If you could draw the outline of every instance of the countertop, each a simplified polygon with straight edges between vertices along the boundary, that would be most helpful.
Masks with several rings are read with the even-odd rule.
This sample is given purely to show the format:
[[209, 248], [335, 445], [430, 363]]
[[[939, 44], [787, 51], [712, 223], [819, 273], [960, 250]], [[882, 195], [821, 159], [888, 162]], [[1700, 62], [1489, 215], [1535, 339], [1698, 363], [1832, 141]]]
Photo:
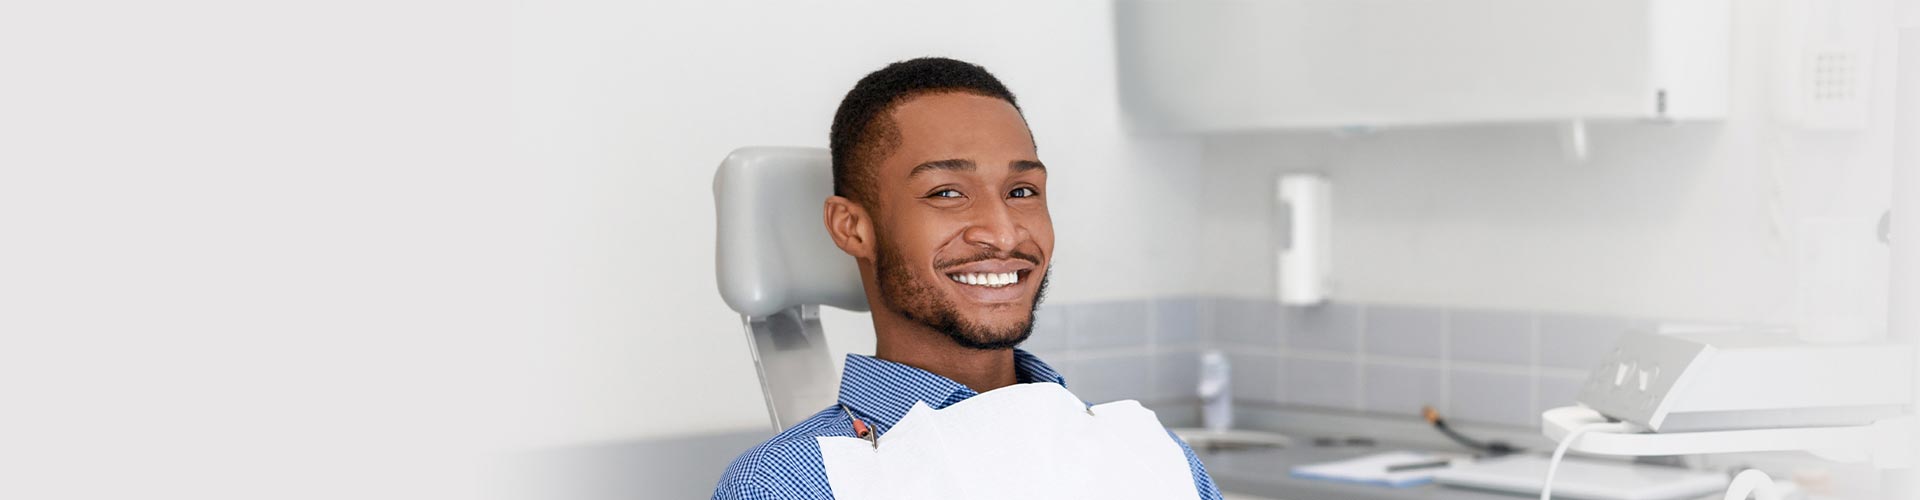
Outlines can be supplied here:
[[1431, 484], [1402, 488], [1344, 483], [1332, 481], [1297, 478], [1290, 475], [1289, 471], [1293, 466], [1340, 460], [1387, 451], [1420, 448], [1383, 443], [1371, 446], [1316, 447], [1308, 445], [1280, 448], [1253, 449], [1198, 453], [1219, 487], [1225, 492], [1281, 500], [1341, 499], [1366, 500], [1428, 499], [1447, 500], [1474, 500], [1519, 499], [1524, 497], [1454, 488]]

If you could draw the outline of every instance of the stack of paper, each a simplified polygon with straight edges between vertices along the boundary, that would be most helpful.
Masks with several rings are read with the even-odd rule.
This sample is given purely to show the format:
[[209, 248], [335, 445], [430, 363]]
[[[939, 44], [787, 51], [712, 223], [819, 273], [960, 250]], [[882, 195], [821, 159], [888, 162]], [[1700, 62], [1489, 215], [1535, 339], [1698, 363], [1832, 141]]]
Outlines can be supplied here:
[[1406, 451], [1394, 451], [1369, 455], [1346, 460], [1293, 467], [1291, 474], [1297, 477], [1386, 486], [1399, 488], [1421, 485], [1431, 482], [1435, 473], [1445, 467], [1430, 467], [1392, 472], [1388, 472], [1389, 466], [1429, 462], [1443, 457], [1429, 454]]

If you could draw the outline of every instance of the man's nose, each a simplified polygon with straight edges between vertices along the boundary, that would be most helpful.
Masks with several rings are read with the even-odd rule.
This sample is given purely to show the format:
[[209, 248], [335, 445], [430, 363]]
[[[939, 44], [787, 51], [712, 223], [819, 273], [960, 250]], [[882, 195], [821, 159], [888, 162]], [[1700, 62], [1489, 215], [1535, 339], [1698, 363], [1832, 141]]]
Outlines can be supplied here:
[[988, 203], [975, 210], [973, 222], [966, 232], [966, 240], [970, 243], [991, 248], [998, 251], [1007, 251], [1015, 249], [1024, 237], [1025, 229], [1016, 218], [1010, 207], [1003, 200], [992, 203]]

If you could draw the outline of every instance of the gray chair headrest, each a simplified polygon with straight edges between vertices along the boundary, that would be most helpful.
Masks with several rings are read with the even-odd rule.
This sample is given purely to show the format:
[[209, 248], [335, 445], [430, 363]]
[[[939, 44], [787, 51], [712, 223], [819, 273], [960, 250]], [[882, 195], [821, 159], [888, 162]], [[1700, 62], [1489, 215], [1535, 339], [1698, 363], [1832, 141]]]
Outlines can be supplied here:
[[823, 223], [823, 205], [832, 192], [830, 152], [820, 148], [780, 147], [747, 147], [735, 150], [718, 166], [713, 185], [717, 218], [717, 278], [722, 297], [732, 309], [748, 317], [763, 317], [797, 305], [826, 305], [854, 311], [867, 311], [867, 303], [855, 260], [832, 243]]

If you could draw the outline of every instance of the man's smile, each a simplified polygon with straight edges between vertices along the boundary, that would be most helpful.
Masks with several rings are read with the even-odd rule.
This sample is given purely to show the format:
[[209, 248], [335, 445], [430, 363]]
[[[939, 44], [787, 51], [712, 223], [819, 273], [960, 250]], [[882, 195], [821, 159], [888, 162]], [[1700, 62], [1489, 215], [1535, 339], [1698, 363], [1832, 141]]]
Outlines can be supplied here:
[[948, 277], [954, 281], [969, 285], [984, 286], [991, 288], [996, 288], [1018, 284], [1021, 272], [1009, 272], [1007, 273], [993, 273], [989, 274], [977, 273], [961, 273], [949, 274]]
[[1012, 302], [1028, 297], [1031, 272], [1037, 267], [1033, 262], [1017, 259], [994, 259], [982, 260], [946, 269], [944, 274], [961, 294], [976, 303], [999, 303]]

